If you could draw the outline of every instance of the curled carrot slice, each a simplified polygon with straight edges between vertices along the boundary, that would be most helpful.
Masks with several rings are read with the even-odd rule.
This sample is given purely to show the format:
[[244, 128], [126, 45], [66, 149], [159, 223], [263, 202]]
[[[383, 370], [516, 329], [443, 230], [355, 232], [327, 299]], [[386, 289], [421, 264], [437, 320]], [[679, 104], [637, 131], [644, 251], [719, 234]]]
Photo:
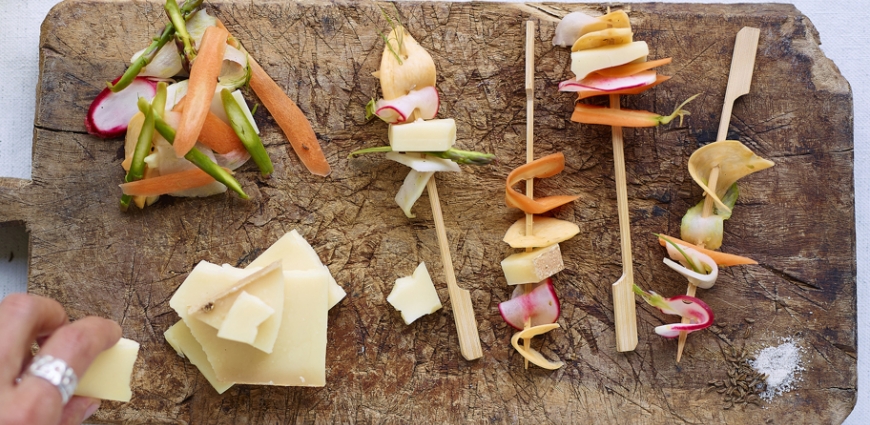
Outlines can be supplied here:
[[575, 200], [580, 196], [561, 195], [532, 199], [511, 187], [521, 181], [532, 178], [543, 178], [550, 177], [559, 173], [564, 169], [564, 155], [560, 152], [543, 157], [519, 167], [512, 171], [507, 178], [506, 195], [506, 202], [508, 206], [518, 208], [529, 214], [540, 214]]
[[656, 127], [656, 126], [669, 123], [676, 118], [680, 118], [681, 124], [683, 116], [690, 115], [688, 111], [681, 108], [699, 95], [696, 94], [685, 101], [676, 108], [670, 115], [664, 116], [648, 111], [624, 109], [617, 109], [601, 106], [576, 103], [574, 112], [571, 118], [572, 121], [586, 124], [596, 124], [612, 126], [629, 127]]
[[[206, 115], [203, 126], [197, 140], [214, 151], [220, 154], [226, 154], [245, 149], [241, 141], [230, 126], [210, 111]], [[183, 112], [185, 104], [186, 96], [172, 109], [177, 112]]]
[[659, 243], [665, 247], [668, 240], [678, 245], [689, 247], [709, 256], [717, 265], [725, 267], [726, 266], [758, 264], [756, 261], [746, 257], [705, 249], [673, 237], [665, 235], [658, 235]]
[[191, 189], [207, 185], [215, 181], [213, 177], [198, 168], [194, 168], [188, 170], [135, 181], [119, 185], [125, 195], [138, 196], [144, 196], [148, 197], [168, 194], [184, 190]]
[[653, 68], [671, 63], [672, 58], [664, 58], [656, 60], [637, 63], [630, 63], [613, 67], [602, 69], [594, 72], [600, 75], [608, 77], [620, 77], [633, 75], [639, 72], [645, 71]]
[[192, 63], [186, 100], [187, 99], [176, 134], [175, 142], [173, 146], [178, 157], [183, 157], [194, 146], [201, 131], [210, 107], [220, 73], [229, 34], [226, 30], [216, 27], [208, 27], [205, 32], [196, 60]]

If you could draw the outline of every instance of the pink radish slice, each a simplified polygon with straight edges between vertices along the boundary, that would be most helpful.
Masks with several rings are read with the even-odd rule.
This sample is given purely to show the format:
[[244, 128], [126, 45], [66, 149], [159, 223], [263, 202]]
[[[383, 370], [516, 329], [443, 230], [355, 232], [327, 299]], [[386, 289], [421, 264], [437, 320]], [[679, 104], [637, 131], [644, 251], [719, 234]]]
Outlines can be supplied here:
[[[110, 89], [106, 88], [96, 97], [90, 106], [84, 123], [89, 134], [104, 138], [111, 138], [121, 136], [126, 132], [128, 123], [133, 116], [138, 112], [137, 99], [142, 97], [150, 101], [155, 96], [157, 83], [146, 78], [136, 77], [129, 86], [117, 93], [113, 93]], [[112, 82], [117, 83], [119, 77]]]
[[506, 323], [519, 330], [523, 329], [526, 318], [530, 318], [531, 326], [535, 326], [553, 323], [558, 319], [560, 312], [560, 304], [550, 277], [535, 286], [531, 292], [524, 294], [519, 294], [515, 288], [513, 299], [499, 303], [499, 310]]
[[678, 323], [659, 326], [655, 328], [655, 332], [659, 335], [666, 338], [671, 338], [678, 337], [681, 331], [691, 332], [707, 328], [713, 323], [714, 317], [712, 309], [705, 303], [697, 298], [684, 295], [679, 295], [665, 299], [666, 307], [659, 307], [663, 313], [674, 315], [678, 315], [684, 318], [689, 318], [691, 322], [686, 324]]
[[376, 115], [383, 120], [391, 124], [395, 124], [405, 122], [413, 114], [414, 110], [419, 110], [422, 119], [431, 119], [435, 117], [438, 111], [440, 104], [440, 99], [437, 91], [435, 87], [430, 86], [417, 90], [413, 90], [406, 95], [389, 101], [380, 98], [375, 105]]
[[591, 89], [603, 91], [614, 91], [638, 87], [653, 84], [656, 80], [656, 71], [652, 70], [647, 70], [630, 76], [622, 77], [605, 77], [598, 74], [592, 74], [580, 81], [572, 80], [563, 81], [559, 85], [559, 91], [568, 92], [578, 92], [584, 89]]

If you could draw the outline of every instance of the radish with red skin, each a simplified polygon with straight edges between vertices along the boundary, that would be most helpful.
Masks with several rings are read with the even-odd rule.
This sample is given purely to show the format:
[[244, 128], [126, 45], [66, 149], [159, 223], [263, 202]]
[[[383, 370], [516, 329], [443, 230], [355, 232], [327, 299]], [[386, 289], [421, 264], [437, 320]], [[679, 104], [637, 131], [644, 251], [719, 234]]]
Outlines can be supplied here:
[[632, 288], [636, 294], [640, 296], [650, 305], [657, 308], [663, 313], [671, 315], [678, 315], [684, 318], [690, 319], [690, 323], [676, 323], [658, 326], [655, 328], [655, 332], [659, 335], [666, 338], [674, 338], [679, 336], [682, 331], [688, 333], [704, 329], [712, 325], [714, 318], [713, 310], [705, 303], [698, 298], [686, 295], [678, 295], [670, 298], [666, 298], [654, 292], [646, 292], [636, 285]]
[[570, 80], [564, 81], [559, 84], [559, 90], [565, 92], [575, 92], [584, 89], [591, 89], [603, 91], [614, 91], [621, 90], [649, 85], [655, 83], [657, 79], [656, 71], [644, 71], [630, 76], [622, 77], [608, 77], [597, 74], [592, 74], [580, 81], [574, 80]]
[[530, 319], [530, 326], [535, 326], [554, 323], [560, 315], [560, 304], [551, 279], [547, 278], [535, 285], [533, 290], [524, 294], [515, 290], [511, 300], [505, 301], [499, 304], [499, 311], [506, 323], [518, 330], [523, 330], [526, 318]]
[[[88, 133], [103, 138], [112, 138], [124, 135], [127, 130], [127, 125], [134, 115], [139, 112], [137, 104], [138, 98], [142, 97], [150, 102], [156, 94], [157, 82], [137, 76], [126, 88], [116, 93], [106, 88], [96, 97], [90, 106], [86, 117], [85, 124]], [[112, 84], [116, 83], [121, 77], [117, 77]]]
[[419, 110], [420, 114], [419, 118], [426, 119], [431, 119], [436, 116], [440, 105], [440, 100], [439, 95], [435, 87], [431, 86], [409, 92], [408, 94], [392, 100], [379, 99], [375, 104], [375, 114], [384, 121], [393, 124], [405, 122], [411, 117], [415, 110]]

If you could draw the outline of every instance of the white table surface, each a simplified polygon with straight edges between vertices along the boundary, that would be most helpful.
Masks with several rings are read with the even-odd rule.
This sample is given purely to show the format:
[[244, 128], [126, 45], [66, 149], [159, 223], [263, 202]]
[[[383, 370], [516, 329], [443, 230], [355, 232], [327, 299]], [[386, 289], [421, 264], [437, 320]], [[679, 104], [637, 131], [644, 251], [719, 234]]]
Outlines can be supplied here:
[[[813, 22], [820, 34], [823, 52], [834, 61], [851, 85], [854, 99], [854, 158], [858, 275], [858, 340], [864, 342], [870, 334], [868, 323], [868, 305], [870, 301], [867, 272], [868, 256], [868, 195], [870, 191], [870, 173], [865, 165], [870, 153], [870, 146], [865, 142], [870, 134], [869, 70], [870, 7], [865, 0], [795, 0], [793, 4]], [[36, 85], [38, 74], [38, 46], [40, 25], [49, 10], [58, 0], [28, 0], [22, 1], [0, 0], [0, 68], [3, 74], [0, 78], [0, 176], [29, 179], [31, 174], [31, 154]], [[22, 229], [0, 226], [0, 298], [11, 292], [26, 290], [27, 238]], [[852, 414], [845, 423], [851, 425], [865, 424], [870, 420], [870, 390], [866, 387], [870, 373], [870, 352], [866, 343], [858, 343], [858, 401]], [[757, 0], [726, 1], [716, 3], [765, 3]], [[676, 1], [658, 0], [668, 4]]]

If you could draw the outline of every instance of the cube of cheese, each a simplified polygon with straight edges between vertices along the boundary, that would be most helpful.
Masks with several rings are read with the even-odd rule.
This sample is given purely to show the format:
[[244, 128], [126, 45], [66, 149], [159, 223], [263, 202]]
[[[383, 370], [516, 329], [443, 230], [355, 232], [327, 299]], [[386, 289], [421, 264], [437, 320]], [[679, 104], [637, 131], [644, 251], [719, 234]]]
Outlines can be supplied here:
[[287, 271], [296, 270], [311, 270], [324, 267], [329, 275], [329, 305], [330, 309], [346, 296], [346, 292], [338, 284], [309, 243], [294, 229], [284, 235], [250, 264], [246, 268], [264, 267], [276, 261], [281, 261], [283, 269]]
[[74, 393], [76, 395], [116, 401], [129, 402], [132, 397], [132, 391], [130, 386], [133, 368], [137, 357], [140, 345], [136, 342], [122, 337], [114, 346], [99, 354], [80, 379]]
[[246, 344], [219, 338], [216, 329], [189, 315], [187, 309], [175, 309], [204, 351], [219, 380], [241, 384], [290, 386], [325, 386], [325, 367], [328, 290], [328, 273], [321, 267], [314, 270], [300, 271], [284, 271], [284, 302], [279, 333], [271, 355]]
[[439, 299], [432, 280], [424, 263], [420, 263], [411, 276], [401, 278], [397, 279], [393, 288], [387, 299], [390, 304], [400, 312], [403, 319], [406, 324], [410, 324], [422, 316], [433, 313], [443, 307]]
[[219, 394], [223, 393], [233, 385], [233, 383], [218, 380], [212, 367], [208, 361], [207, 356], [188, 328], [180, 319], [177, 323], [164, 332], [164, 336], [166, 340], [175, 350], [182, 357], [186, 357], [202, 374]]
[[[218, 332], [217, 336], [221, 338], [245, 343], [253, 345], [258, 333], [258, 326], [266, 320], [275, 314], [275, 310], [258, 297], [251, 295], [247, 291], [242, 291], [236, 298], [228, 312]], [[283, 285], [283, 272], [282, 274], [282, 287]]]
[[592, 49], [575, 51], [571, 55], [571, 70], [575, 74], [575, 80], [581, 80], [593, 72], [602, 69], [625, 64], [646, 56], [650, 53], [647, 43], [643, 41], [637, 41], [626, 44], [622, 44], [600, 47]]
[[502, 268], [509, 285], [513, 285], [538, 282], [564, 269], [564, 264], [561, 255], [559, 244], [554, 244], [546, 247], [535, 249], [531, 251], [514, 254], [504, 259], [501, 263]]
[[392, 150], [398, 152], [440, 152], [445, 151], [452, 147], [456, 140], [456, 127], [454, 119], [446, 119], [418, 120], [412, 123], [389, 126], [388, 135], [389, 142]]
[[177, 310], [187, 308], [190, 316], [217, 329], [221, 328], [227, 315], [242, 290], [265, 302], [275, 313], [267, 318], [257, 329], [256, 339], [250, 344], [268, 354], [272, 351], [281, 323], [281, 313], [283, 309], [285, 287], [280, 263], [275, 262], [262, 269], [237, 269], [227, 265], [219, 266], [206, 262], [200, 262], [176, 292], [170, 301], [170, 306]]

